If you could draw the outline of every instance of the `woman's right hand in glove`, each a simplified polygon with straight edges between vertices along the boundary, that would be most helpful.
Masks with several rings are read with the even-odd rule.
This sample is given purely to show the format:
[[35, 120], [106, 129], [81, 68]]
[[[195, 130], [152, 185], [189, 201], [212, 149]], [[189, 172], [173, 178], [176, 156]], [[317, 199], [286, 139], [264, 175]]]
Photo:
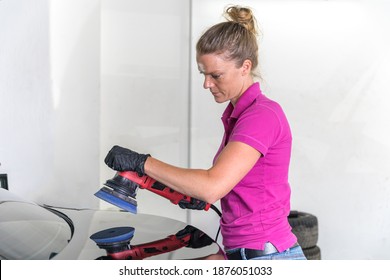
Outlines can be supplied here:
[[135, 171], [140, 176], [145, 176], [144, 165], [146, 160], [151, 154], [140, 154], [129, 149], [125, 148], [115, 145], [109, 152], [104, 160], [107, 165], [111, 168], [117, 171]]

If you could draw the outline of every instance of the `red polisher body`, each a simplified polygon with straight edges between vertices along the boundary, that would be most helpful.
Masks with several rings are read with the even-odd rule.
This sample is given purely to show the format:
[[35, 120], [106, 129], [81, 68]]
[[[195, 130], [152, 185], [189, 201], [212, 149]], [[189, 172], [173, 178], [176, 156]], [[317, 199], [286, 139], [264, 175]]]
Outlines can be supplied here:
[[[135, 213], [137, 212], [137, 203], [135, 199], [138, 188], [145, 189], [165, 198], [169, 200], [176, 205], [184, 201], [191, 202], [191, 197], [178, 192], [166, 186], [152, 178], [146, 175], [140, 177], [136, 172], [128, 171], [121, 172], [117, 172], [115, 176], [111, 179], [106, 181], [105, 185], [110, 188], [103, 188], [95, 194], [98, 197], [125, 210]], [[211, 205], [206, 203], [204, 210], [208, 210]]]
[[129, 250], [127, 250], [120, 252], [114, 252], [106, 254], [111, 258], [115, 260], [142, 260], [152, 256], [174, 251], [183, 247], [187, 246], [191, 236], [189, 235], [179, 239], [176, 235], [171, 235], [164, 239], [155, 241], [148, 243], [137, 245], [132, 245]]

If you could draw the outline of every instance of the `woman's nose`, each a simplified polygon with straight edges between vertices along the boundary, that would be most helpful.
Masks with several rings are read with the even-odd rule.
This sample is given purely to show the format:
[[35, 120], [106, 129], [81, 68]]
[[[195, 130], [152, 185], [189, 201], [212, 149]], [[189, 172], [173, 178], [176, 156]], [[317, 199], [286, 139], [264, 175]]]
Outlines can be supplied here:
[[204, 89], [208, 89], [212, 87], [212, 82], [211, 82], [209, 77], [207, 76], [206, 75], [204, 81], [203, 85]]

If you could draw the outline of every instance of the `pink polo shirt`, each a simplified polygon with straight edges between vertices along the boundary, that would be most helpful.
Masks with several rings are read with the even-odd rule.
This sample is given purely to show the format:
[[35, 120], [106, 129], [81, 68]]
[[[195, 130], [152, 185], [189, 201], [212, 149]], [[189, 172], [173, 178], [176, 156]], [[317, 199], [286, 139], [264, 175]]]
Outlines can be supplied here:
[[223, 243], [225, 250], [239, 248], [264, 249], [265, 242], [270, 242], [281, 252], [292, 246], [298, 240], [292, 232], [287, 217], [290, 211], [290, 189], [288, 178], [292, 141], [291, 131], [285, 115], [280, 105], [263, 95], [260, 89], [259, 83], [255, 83], [247, 89], [238, 101], [235, 107], [230, 103], [223, 114], [222, 119], [225, 130], [223, 140], [214, 160], [216, 159], [228, 141], [237, 141], [245, 143], [259, 151], [263, 155], [250, 171], [226, 196], [221, 199], [222, 215], [221, 222], [221, 232], [223, 236]]

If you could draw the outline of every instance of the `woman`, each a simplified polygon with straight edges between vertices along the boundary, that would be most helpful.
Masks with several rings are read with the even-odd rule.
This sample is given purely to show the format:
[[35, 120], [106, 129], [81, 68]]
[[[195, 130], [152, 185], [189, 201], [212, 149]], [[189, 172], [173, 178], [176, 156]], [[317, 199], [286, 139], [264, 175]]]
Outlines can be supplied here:
[[228, 21], [214, 25], [203, 34], [196, 45], [198, 69], [204, 76], [204, 88], [210, 90], [216, 102], [220, 103], [229, 102], [222, 118], [225, 130], [221, 145], [215, 156], [212, 167], [206, 170], [181, 168], [170, 165], [150, 156], [117, 146], [112, 147], [105, 160], [106, 164], [115, 170], [122, 171], [137, 171], [141, 176], [145, 174], [181, 193], [212, 204], [221, 199], [222, 210], [221, 231], [227, 259], [305, 259], [301, 248], [297, 243], [297, 239], [293, 233], [287, 219], [290, 209], [290, 187], [288, 181], [288, 172], [290, 159], [292, 138], [288, 122], [280, 106], [262, 94], [259, 84], [253, 80], [258, 62], [258, 52], [256, 22], [251, 9], [232, 5], [225, 12]]

